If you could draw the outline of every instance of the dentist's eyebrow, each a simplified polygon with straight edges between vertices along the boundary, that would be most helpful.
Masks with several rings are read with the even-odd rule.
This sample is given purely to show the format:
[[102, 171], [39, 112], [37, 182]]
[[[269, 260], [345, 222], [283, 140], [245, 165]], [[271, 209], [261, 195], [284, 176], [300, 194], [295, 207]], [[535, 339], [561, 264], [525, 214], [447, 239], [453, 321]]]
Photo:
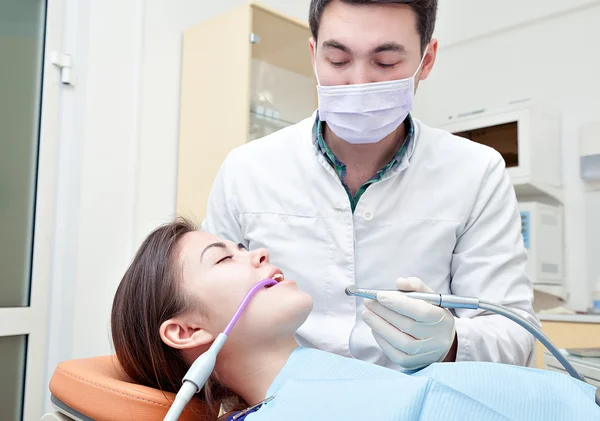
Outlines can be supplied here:
[[225, 243], [221, 242], [216, 242], [207, 246], [202, 252], [200, 256], [200, 260], [202, 263], [203, 258], [207, 251], [208, 251], [213, 248], [227, 249], [227, 245]]
[[400, 54], [405, 54], [406, 52], [406, 48], [402, 45], [395, 42], [387, 42], [389, 43], [385, 43], [378, 46], [372, 50], [372, 54], [376, 54], [382, 52], [389, 52], [387, 51], [402, 53]]
[[327, 40], [322, 43], [322, 48], [326, 50], [329, 49], [337, 49], [349, 54], [351, 54], [351, 50], [346, 46], [339, 42], [335, 40]]

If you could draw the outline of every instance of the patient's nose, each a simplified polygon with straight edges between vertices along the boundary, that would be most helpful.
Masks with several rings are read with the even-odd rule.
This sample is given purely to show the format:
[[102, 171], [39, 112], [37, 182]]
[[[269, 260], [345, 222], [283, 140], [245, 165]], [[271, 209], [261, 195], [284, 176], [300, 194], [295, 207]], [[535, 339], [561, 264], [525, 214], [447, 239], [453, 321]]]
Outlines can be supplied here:
[[252, 260], [255, 267], [259, 267], [261, 265], [265, 263], [269, 263], [269, 254], [267, 249], [264, 248], [260, 248], [253, 251], [253, 255]]

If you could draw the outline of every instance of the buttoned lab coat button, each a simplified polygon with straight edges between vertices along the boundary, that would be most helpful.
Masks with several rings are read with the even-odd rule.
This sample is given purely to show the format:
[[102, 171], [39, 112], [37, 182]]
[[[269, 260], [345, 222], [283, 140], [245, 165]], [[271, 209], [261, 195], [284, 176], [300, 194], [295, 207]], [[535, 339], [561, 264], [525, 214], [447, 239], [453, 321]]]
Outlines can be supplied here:
[[370, 211], [366, 211], [363, 216], [366, 221], [370, 221], [372, 220], [374, 216], [372, 212]]

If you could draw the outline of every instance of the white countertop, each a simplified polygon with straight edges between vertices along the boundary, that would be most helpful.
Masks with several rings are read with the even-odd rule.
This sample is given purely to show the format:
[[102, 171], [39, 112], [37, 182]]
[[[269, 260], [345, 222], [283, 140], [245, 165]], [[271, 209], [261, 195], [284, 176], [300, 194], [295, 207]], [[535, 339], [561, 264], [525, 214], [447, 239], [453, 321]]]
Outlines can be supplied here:
[[[583, 368], [590, 368], [590, 367], [594, 369], [595, 378], [598, 379], [598, 375], [600, 375], [600, 357], [583, 357], [577, 356], [570, 354], [563, 349], [560, 349], [561, 354], [565, 356], [567, 360], [573, 364], [577, 370], [581, 372]], [[562, 367], [562, 366], [550, 352], [546, 349], [544, 349], [544, 358], [546, 361], [553, 360], [551, 364], [555, 366]], [[591, 374], [588, 369], [586, 372], [581, 374], [589, 376]]]
[[543, 322], [544, 321], [566, 322], [583, 323], [600, 323], [600, 314], [538, 314], [539, 319]]

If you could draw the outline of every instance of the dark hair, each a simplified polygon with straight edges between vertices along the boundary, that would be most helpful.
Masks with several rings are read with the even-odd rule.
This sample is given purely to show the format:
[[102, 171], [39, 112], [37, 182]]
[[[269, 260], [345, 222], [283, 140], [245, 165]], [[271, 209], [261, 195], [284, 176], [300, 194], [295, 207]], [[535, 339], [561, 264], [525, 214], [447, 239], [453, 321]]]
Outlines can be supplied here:
[[[167, 392], [177, 393], [188, 367], [179, 351], [165, 344], [160, 337], [159, 328], [163, 322], [187, 311], [199, 305], [190, 301], [181, 290], [180, 271], [176, 261], [177, 248], [180, 241], [185, 234], [195, 231], [196, 227], [189, 221], [181, 218], [156, 229], [145, 239], [123, 277], [115, 295], [111, 315], [111, 333], [117, 358], [123, 369], [133, 382]], [[216, 409], [217, 404], [236, 396], [213, 379], [208, 381], [200, 394], [200, 399], [204, 401], [209, 409]]]
[[[417, 25], [417, 30], [421, 39], [421, 53], [423, 53], [427, 45], [432, 39], [436, 21], [438, 0], [341, 0], [342, 2], [353, 5], [386, 4], [405, 4], [411, 8], [416, 15]], [[312, 35], [316, 41], [322, 15], [325, 9], [332, 0], [311, 0], [309, 12], [309, 22]]]

